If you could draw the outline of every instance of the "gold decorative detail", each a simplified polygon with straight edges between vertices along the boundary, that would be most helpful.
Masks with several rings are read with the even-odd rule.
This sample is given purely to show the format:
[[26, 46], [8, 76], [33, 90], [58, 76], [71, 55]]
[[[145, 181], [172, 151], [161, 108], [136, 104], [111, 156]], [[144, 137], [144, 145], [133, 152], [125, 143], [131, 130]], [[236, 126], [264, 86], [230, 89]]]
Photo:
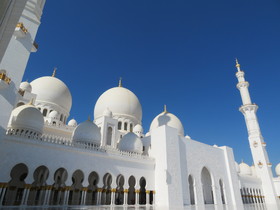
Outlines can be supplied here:
[[128, 193], [129, 192], [128, 189], [124, 189], [124, 193]]
[[90, 116], [91, 115], [88, 115], [88, 119], [86, 120], [91, 121]]
[[236, 67], [239, 73], [241, 71], [240, 68], [240, 63], [239, 65], [238, 61], [236, 57]]
[[112, 187], [111, 192], [116, 192], [116, 190], [117, 189], [113, 188]]
[[104, 190], [102, 188], [98, 188], [97, 191], [98, 192], [102, 192]]
[[140, 193], [140, 190], [135, 190], [135, 193]]
[[259, 160], [258, 165], [261, 169], [263, 167], [263, 163], [260, 161]]
[[151, 192], [154, 194], [157, 192], [153, 191]]
[[54, 68], [53, 72], [52, 77], [55, 77], [56, 75], [57, 67], [54, 67]]
[[268, 167], [272, 167], [272, 163], [267, 163]]
[[87, 187], [83, 187], [82, 190], [83, 191], [87, 191], [89, 189]]
[[254, 148], [255, 147], [259, 146], [258, 145], [258, 144], [255, 140], [253, 143]]
[[168, 113], [167, 108], [166, 104], [165, 106], [164, 104], [164, 109], [163, 113]]
[[0, 80], [2, 80], [6, 82], [8, 84], [10, 84], [11, 80], [9, 77], [8, 78], [5, 72], [1, 72], [0, 75]]
[[151, 192], [148, 190], [146, 190], [146, 193], [149, 194]]
[[32, 97], [28, 104], [29, 105], [33, 105], [34, 101], [34, 99]]
[[28, 31], [24, 26], [22, 22], [19, 22], [16, 26], [16, 27], [21, 29], [24, 33], [27, 33]]
[[266, 143], [264, 142], [261, 143], [263, 144], [261, 145], [266, 146]]
[[120, 76], [119, 83], [118, 87], [122, 87], [122, 76], [121, 78]]

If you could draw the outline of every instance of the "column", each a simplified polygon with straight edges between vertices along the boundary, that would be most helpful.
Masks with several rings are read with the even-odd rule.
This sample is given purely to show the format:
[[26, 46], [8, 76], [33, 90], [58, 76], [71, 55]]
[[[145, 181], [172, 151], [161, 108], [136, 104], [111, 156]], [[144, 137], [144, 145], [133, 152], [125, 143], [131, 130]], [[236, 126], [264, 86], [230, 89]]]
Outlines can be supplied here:
[[69, 191], [68, 190], [66, 186], [65, 188], [63, 201], [63, 205], [67, 205], [68, 203], [67, 204], [67, 199]]
[[140, 191], [139, 190], [135, 190], [135, 195], [136, 197], [135, 201], [135, 205], [139, 205], [139, 193]]
[[152, 205], [155, 205], [155, 191], [151, 191], [153, 192], [153, 200]]
[[127, 205], [128, 189], [124, 189], [124, 200], [123, 205]]
[[146, 193], [146, 205], [149, 205], [149, 197], [150, 191], [147, 190]]
[[0, 206], [2, 206], [3, 201], [7, 188], [8, 187], [3, 185], [1, 189], [1, 195], [0, 202]]
[[27, 201], [28, 201], [29, 194], [31, 187], [31, 185], [26, 185], [26, 187], [24, 191], [23, 197], [21, 203], [21, 205], [25, 205], [23, 206], [27, 205]]
[[113, 188], [111, 191], [111, 205], [115, 205], [115, 197], [116, 189]]
[[100, 205], [101, 203], [101, 196], [102, 190], [103, 189], [99, 188], [97, 190], [97, 205]]
[[51, 191], [49, 186], [46, 186], [46, 192], [43, 205], [48, 205], [49, 203], [49, 199]]
[[69, 185], [68, 188], [66, 185], [66, 196], [65, 205], [68, 205], [69, 197], [70, 189]]

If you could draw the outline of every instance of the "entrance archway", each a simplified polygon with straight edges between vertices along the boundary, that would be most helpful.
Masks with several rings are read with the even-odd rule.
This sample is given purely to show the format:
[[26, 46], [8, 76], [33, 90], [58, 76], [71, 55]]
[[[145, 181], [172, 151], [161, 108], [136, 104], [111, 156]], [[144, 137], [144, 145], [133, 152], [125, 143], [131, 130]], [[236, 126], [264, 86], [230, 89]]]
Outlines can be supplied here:
[[203, 192], [204, 202], [206, 204], [214, 204], [214, 201], [212, 187], [212, 179], [210, 173], [206, 167], [205, 166], [202, 170], [201, 175], [201, 180]]

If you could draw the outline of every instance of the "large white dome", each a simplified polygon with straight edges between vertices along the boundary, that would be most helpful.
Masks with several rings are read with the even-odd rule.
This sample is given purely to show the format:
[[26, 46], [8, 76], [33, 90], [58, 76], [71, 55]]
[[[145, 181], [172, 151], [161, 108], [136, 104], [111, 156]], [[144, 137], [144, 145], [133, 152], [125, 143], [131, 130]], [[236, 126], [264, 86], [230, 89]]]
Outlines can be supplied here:
[[119, 145], [119, 149], [122, 151], [133, 152], [142, 154], [143, 144], [141, 140], [135, 133], [131, 132], [130, 132], [123, 136], [123, 137], [120, 141]]
[[52, 104], [55, 104], [63, 108], [69, 113], [72, 105], [72, 97], [70, 92], [68, 88], [62, 81], [55, 77], [45, 76], [37, 79], [36, 79], [30, 83], [32, 87], [32, 93], [33, 93], [37, 95], [36, 102], [44, 102]]
[[97, 101], [94, 110], [94, 118], [96, 119], [102, 116], [105, 110], [108, 109], [113, 112], [113, 117], [116, 116], [120, 116], [132, 118], [137, 123], [141, 124], [142, 116], [142, 108], [140, 103], [137, 97], [134, 93], [127, 89], [123, 87], [115, 87], [108, 90], [101, 95]]
[[163, 125], [166, 125], [177, 129], [179, 135], [184, 136], [184, 130], [183, 126], [181, 122], [176, 116], [171, 113], [167, 112], [162, 112], [157, 116], [155, 117], [150, 126], [150, 132], [154, 129]]
[[42, 134], [43, 133], [44, 121], [43, 115], [41, 113], [35, 106], [28, 104], [27, 105], [23, 105], [16, 108], [12, 111], [10, 119], [8, 125], [8, 130], [9, 128], [18, 129], [23, 129], [35, 131], [40, 134]]
[[86, 121], [78, 125], [73, 132], [72, 137], [73, 142], [82, 142], [89, 143], [100, 144], [101, 142], [101, 134], [99, 129], [96, 124], [92, 122], [89, 120]]

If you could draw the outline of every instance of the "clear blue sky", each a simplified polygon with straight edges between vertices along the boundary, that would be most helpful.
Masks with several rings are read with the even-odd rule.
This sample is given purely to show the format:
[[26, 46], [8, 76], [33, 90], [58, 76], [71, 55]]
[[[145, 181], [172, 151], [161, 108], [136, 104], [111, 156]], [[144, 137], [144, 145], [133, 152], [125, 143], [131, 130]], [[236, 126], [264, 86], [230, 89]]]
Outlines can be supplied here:
[[242, 159], [250, 165], [252, 161], [247, 138], [247, 133], [243, 116], [238, 110], [241, 103], [239, 92], [236, 88], [235, 67], [235, 58], [238, 58], [247, 80], [250, 84], [251, 99], [259, 105], [258, 115], [262, 131], [266, 141], [270, 159], [274, 166], [280, 161], [279, 151], [280, 143], [280, 92], [280, 2], [276, 0], [272, 1], [245, 0], [229, 1], [207, 1], [123, 0], [73, 1], [65, 0], [47, 0], [37, 38], [39, 49], [37, 53], [32, 54], [24, 78], [30, 81], [41, 76], [52, 75], [53, 67], [58, 66], [57, 77], [67, 84], [72, 94], [73, 102], [70, 118], [74, 117], [79, 122], [86, 120], [88, 115], [92, 115], [95, 102], [104, 91], [117, 85], [119, 76], [123, 78], [123, 85], [135, 93], [141, 102], [143, 110], [143, 126], [146, 133], [153, 118], [163, 110], [163, 105], [167, 104], [168, 111], [176, 115], [183, 123], [186, 134], [196, 140], [209, 144], [226, 145], [234, 148], [235, 158], [239, 163]]

